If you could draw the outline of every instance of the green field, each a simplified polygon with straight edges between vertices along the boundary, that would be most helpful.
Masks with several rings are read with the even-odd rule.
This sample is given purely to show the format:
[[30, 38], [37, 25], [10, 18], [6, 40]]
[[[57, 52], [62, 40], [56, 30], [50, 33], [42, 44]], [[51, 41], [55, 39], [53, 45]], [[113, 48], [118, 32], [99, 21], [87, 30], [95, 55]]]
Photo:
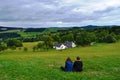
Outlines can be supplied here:
[[[31, 48], [35, 43], [25, 43], [24, 46], [29, 48], [27, 52], [24, 52], [22, 49], [21, 51], [17, 50], [13, 51], [9, 50], [5, 51], [0, 54], [0, 80], [120, 80], [120, 42], [116, 42], [118, 43], [106, 44], [99, 44], [94, 46], [88, 47], [81, 47], [70, 49], [65, 50], [61, 51], [52, 50], [37, 52], [33, 52], [30, 50]], [[64, 64], [65, 60], [68, 56], [72, 58], [73, 62], [74, 61], [76, 56], [80, 56], [84, 64], [84, 71], [79, 73], [73, 72], [64, 72], [59, 69], [60, 66], [64, 66]]]

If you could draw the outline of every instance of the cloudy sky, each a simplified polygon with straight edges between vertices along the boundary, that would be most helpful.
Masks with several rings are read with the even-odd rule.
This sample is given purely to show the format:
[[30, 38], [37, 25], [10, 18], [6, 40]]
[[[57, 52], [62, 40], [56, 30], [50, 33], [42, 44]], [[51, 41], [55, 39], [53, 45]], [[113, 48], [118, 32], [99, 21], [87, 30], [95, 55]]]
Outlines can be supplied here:
[[120, 25], [120, 0], [0, 0], [0, 25], [5, 26], [24, 27], [61, 27], [66, 26], [64, 27], [72, 26], [76, 26], [95, 25]]

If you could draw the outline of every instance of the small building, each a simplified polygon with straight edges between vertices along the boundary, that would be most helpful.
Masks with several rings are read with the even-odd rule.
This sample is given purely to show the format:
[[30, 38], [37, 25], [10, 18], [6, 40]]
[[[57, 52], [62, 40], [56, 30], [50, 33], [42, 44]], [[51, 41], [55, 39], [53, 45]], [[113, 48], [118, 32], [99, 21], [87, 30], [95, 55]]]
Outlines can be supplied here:
[[64, 44], [67, 48], [71, 48], [76, 47], [75, 43], [73, 42], [66, 41]]
[[62, 50], [67, 48], [71, 48], [76, 47], [75, 43], [73, 42], [66, 41], [64, 44], [58, 43], [57, 43], [52, 47], [55, 48], [57, 50]]
[[52, 47], [55, 48], [57, 50], [62, 50], [66, 48], [67, 47], [63, 44], [57, 43]]

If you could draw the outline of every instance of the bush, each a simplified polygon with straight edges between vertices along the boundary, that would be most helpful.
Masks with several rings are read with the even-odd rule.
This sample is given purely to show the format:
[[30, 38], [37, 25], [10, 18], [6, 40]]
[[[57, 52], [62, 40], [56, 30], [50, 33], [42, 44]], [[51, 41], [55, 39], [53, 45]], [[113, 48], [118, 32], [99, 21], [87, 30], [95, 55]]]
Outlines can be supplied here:
[[87, 32], [84, 32], [80, 33], [78, 36], [77, 34], [76, 41], [77, 45], [83, 45], [81, 46], [90, 45], [91, 42], [95, 42], [96, 41], [96, 37], [94, 33]]
[[5, 51], [3, 50], [7, 49], [7, 46], [4, 44], [0, 44], [0, 51]]
[[112, 43], [117, 41], [116, 38], [110, 35], [108, 36], [103, 40], [108, 43]]
[[23, 45], [21, 41], [19, 40], [13, 39], [9, 39], [7, 42], [7, 47], [11, 48], [14, 47], [22, 47]]
[[24, 51], [28, 51], [28, 48], [24, 47]]

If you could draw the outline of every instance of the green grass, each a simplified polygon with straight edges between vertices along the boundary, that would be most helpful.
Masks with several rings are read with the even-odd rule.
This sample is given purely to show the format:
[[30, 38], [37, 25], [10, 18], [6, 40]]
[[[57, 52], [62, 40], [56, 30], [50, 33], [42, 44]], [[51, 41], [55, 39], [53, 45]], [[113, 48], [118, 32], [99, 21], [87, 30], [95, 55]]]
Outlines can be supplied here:
[[40, 32], [25, 32], [21, 31], [17, 33], [19, 34], [23, 37], [35, 36], [40, 34]]
[[57, 32], [57, 30], [62, 30], [58, 28], [49, 28], [44, 31], [42, 32], [25, 32], [21, 31], [17, 33], [19, 34], [23, 37], [34, 36], [41, 34], [48, 34], [52, 32]]
[[64, 30], [66, 28], [47, 28], [46, 30], [41, 33], [46, 34], [47, 33], [48, 34], [52, 32], [57, 32], [59, 30]]
[[7, 30], [9, 31], [4, 31], [0, 32], [1, 33], [7, 33], [16, 32], [20, 32], [20, 30]]
[[[43, 52], [33, 52], [29, 50], [28, 52], [20, 51], [16, 50], [14, 51], [8, 50], [0, 54], [0, 80], [120, 80], [120, 42], [116, 42], [118, 43], [108, 44], [99, 44], [95, 46], [89, 47], [82, 47], [64, 50], [62, 51], [51, 50]], [[64, 66], [64, 62], [65, 60], [68, 56], [72, 58], [73, 62], [74, 61], [76, 56], [80, 56], [84, 64], [84, 71], [79, 73], [71, 72], [64, 72], [59, 69], [60, 66]], [[26, 43], [23, 45], [29, 46], [30, 43]], [[31, 43], [31, 45], [34, 45], [36, 43]]]

